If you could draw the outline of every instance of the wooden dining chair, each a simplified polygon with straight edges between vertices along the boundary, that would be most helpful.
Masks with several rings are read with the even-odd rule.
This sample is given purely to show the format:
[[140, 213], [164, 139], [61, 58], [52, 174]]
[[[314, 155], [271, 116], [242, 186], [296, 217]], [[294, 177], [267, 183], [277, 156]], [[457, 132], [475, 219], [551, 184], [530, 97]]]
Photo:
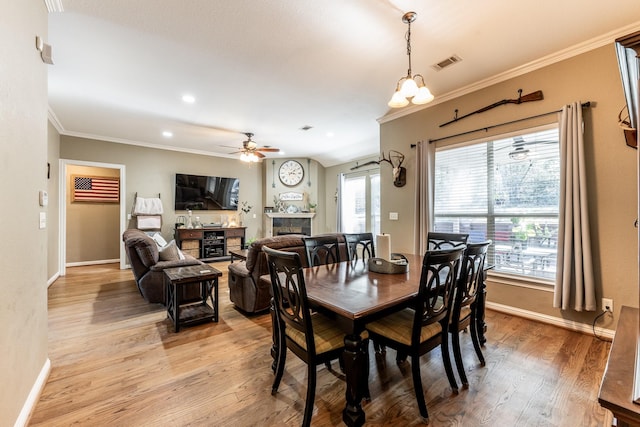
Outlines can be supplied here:
[[303, 239], [305, 247], [306, 260], [308, 266], [314, 266], [339, 263], [341, 260], [339, 243], [337, 236], [334, 235], [321, 236], [305, 237]]
[[371, 339], [397, 351], [398, 355], [407, 354], [411, 359], [412, 374], [415, 394], [421, 416], [428, 422], [428, 413], [423, 392], [420, 370], [420, 357], [441, 345], [445, 371], [453, 392], [457, 392], [457, 387], [448, 350], [448, 332], [450, 309], [453, 302], [454, 288], [464, 247], [437, 251], [427, 251], [424, 255], [418, 294], [412, 307], [394, 313], [365, 325]]
[[469, 234], [465, 233], [458, 233], [436, 232], [428, 232], [427, 235], [428, 250], [438, 250], [443, 249], [454, 248], [466, 245], [468, 240]]
[[[307, 364], [307, 390], [304, 414], [302, 426], [310, 426], [315, 397], [316, 379], [316, 365], [329, 362], [333, 359], [341, 358], [344, 348], [344, 331], [338, 328], [335, 321], [317, 312], [312, 313], [309, 307], [305, 282], [300, 258], [297, 253], [280, 251], [263, 246], [263, 250], [266, 255], [274, 298], [276, 316], [280, 339], [278, 341], [277, 362], [275, 377], [272, 387], [272, 395], [276, 394], [282, 378], [288, 349]], [[361, 337], [366, 340], [368, 336], [365, 330]]]
[[478, 293], [482, 291], [482, 286], [484, 279], [484, 266], [488, 249], [493, 241], [489, 241], [468, 244], [462, 258], [460, 278], [456, 287], [455, 296], [450, 318], [449, 332], [452, 338], [452, 347], [457, 368], [463, 388], [468, 388], [468, 383], [462, 359], [460, 344], [460, 332], [470, 327], [473, 346], [482, 367], [486, 364], [482, 353], [477, 321], [478, 315], [477, 299]]
[[372, 233], [345, 233], [344, 236], [349, 261], [358, 261], [361, 255], [364, 262], [369, 258], [375, 257], [375, 251], [373, 235]]

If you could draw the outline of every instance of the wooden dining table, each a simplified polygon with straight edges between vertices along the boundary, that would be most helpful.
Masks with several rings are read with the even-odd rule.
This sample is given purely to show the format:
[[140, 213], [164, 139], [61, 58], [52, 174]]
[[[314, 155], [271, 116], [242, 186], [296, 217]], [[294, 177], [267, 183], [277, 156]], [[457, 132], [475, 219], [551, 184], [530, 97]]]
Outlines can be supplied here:
[[408, 306], [418, 293], [422, 262], [422, 256], [407, 254], [403, 254], [410, 264], [407, 273], [386, 274], [369, 271], [366, 263], [362, 261], [346, 261], [331, 265], [323, 265], [303, 269], [309, 302], [314, 309], [334, 318], [345, 332], [344, 370], [346, 378], [346, 405], [343, 411], [343, 421], [349, 426], [362, 426], [365, 421], [365, 414], [361, 405], [364, 390], [368, 390], [368, 363], [367, 350], [360, 336], [366, 323]]

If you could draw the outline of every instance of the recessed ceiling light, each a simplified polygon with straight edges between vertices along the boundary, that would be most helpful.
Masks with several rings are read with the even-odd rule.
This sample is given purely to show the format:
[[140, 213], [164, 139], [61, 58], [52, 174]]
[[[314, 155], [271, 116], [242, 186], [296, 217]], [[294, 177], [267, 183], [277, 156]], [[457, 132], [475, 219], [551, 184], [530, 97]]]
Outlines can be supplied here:
[[332, 132], [327, 132], [326, 135], [328, 138], [332, 138], [336, 135]]
[[192, 104], [193, 103], [195, 102], [195, 97], [192, 95], [186, 94], [185, 96], [184, 94], [182, 98], [183, 102]]
[[173, 133], [169, 131], [163, 131], [162, 134], [165, 138], [171, 138], [173, 135]]
[[278, 153], [278, 154], [283, 155], [285, 155], [285, 152], [282, 150], [281, 149]]

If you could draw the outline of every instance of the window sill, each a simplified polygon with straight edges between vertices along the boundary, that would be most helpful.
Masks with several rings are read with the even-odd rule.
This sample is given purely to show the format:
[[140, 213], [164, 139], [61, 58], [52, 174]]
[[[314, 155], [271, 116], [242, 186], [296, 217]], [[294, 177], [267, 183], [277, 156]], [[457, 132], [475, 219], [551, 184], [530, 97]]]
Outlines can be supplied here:
[[490, 271], [488, 273], [487, 281], [499, 284], [522, 287], [549, 292], [553, 292], [554, 288], [554, 281], [542, 279], [541, 278], [518, 276]]

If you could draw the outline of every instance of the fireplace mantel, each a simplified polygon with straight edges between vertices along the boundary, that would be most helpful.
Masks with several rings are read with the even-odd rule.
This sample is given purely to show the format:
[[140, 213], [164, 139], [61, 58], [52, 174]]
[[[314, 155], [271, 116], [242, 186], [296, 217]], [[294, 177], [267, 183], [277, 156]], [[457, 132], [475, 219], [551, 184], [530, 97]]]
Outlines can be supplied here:
[[312, 235], [313, 233], [312, 229], [313, 221], [312, 221], [316, 214], [314, 213], [265, 213], [265, 236], [270, 237], [281, 234], [301, 234]]

